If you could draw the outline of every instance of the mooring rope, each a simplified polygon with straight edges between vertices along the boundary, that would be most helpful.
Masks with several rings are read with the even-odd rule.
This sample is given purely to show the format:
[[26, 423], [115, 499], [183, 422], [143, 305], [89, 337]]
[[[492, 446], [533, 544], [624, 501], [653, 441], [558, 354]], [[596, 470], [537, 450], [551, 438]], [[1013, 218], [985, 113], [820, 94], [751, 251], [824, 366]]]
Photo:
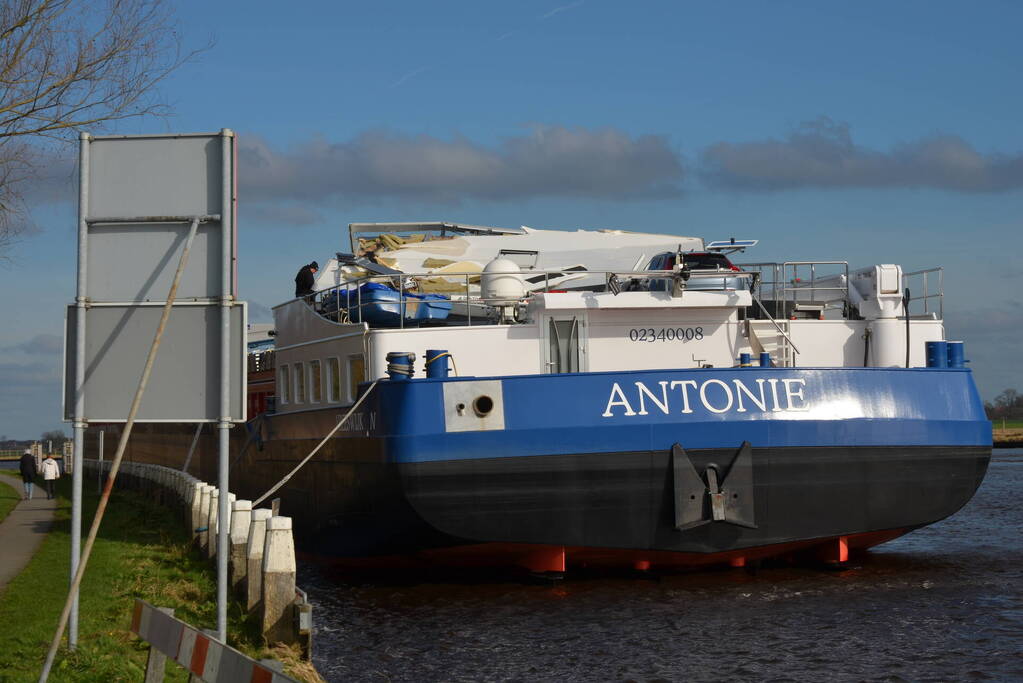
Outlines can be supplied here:
[[410, 376], [414, 373], [415, 354], [410, 352], [391, 352], [387, 354], [386, 359], [388, 361], [387, 372], [393, 374], [398, 374]]
[[359, 406], [372, 392], [381, 379], [376, 379], [357, 401], [353, 404], [349, 410], [336, 425], [317, 445], [296, 467], [260, 497], [251, 504], [254, 508], [272, 495], [289, 481], [322, 447], [345, 423]]

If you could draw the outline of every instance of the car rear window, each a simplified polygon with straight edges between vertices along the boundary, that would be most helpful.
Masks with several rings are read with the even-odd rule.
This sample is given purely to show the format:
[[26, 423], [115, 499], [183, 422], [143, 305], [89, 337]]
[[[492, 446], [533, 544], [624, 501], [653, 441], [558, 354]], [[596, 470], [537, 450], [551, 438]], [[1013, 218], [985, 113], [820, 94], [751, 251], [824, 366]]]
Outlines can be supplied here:
[[[728, 270], [733, 269], [733, 265], [726, 256], [717, 253], [695, 252], [683, 253], [683, 261], [691, 270], [722, 269]], [[676, 254], [671, 251], [653, 256], [646, 270], [672, 270], [675, 264]]]
[[722, 254], [710, 253], [683, 253], [684, 263], [689, 265], [690, 269], [731, 269], [732, 265], [730, 261]]

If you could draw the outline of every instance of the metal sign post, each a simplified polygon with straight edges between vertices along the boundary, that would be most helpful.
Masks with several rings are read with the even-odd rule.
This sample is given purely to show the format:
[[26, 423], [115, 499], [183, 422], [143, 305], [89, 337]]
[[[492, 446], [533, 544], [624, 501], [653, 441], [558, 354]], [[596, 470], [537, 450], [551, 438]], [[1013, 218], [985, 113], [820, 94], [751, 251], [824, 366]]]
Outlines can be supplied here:
[[[219, 439], [218, 479], [221, 491], [229, 491], [228, 455], [230, 426], [245, 419], [245, 304], [236, 300], [235, 255], [236, 224], [235, 139], [232, 131], [225, 129], [216, 134], [94, 137], [83, 133], [80, 140], [79, 235], [76, 299], [67, 316], [65, 371], [65, 418], [74, 425], [71, 550], [71, 572], [74, 577], [80, 565], [84, 436], [90, 422], [126, 422], [130, 413], [137, 422], [216, 423]], [[221, 523], [218, 536], [218, 602], [217, 633], [226, 639], [227, 560], [229, 553], [229, 524]], [[68, 630], [69, 648], [77, 646], [78, 597], [73, 585]], [[146, 361], [158, 319], [167, 321], [160, 354]], [[152, 376], [143, 395], [136, 397], [138, 374], [144, 364]], [[223, 495], [218, 512], [221, 520], [230, 519], [229, 496]], [[167, 306], [170, 318], [161, 318], [161, 308]]]
[[[229, 481], [229, 430], [231, 426], [231, 392], [230, 377], [231, 355], [231, 307], [233, 299], [233, 267], [221, 269], [220, 306], [220, 415], [218, 425], [218, 486], [223, 495], [219, 497], [217, 566], [218, 588], [217, 629], [220, 641], [227, 643], [227, 598], [230, 514]], [[221, 202], [221, 216], [232, 216], [234, 203], [233, 170], [233, 136], [224, 131], [221, 141], [221, 179], [222, 183]], [[221, 230], [221, 254], [233, 254], [233, 231]]]

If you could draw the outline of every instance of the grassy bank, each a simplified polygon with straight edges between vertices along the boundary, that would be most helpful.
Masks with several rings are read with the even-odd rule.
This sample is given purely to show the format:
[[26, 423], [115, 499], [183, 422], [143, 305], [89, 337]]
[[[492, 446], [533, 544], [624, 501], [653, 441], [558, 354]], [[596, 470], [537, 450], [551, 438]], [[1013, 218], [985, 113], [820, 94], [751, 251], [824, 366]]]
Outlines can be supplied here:
[[[193, 625], [210, 628], [216, 625], [216, 580], [212, 566], [192, 551], [181, 521], [170, 512], [134, 492], [116, 492], [107, 510], [83, 584], [80, 602], [79, 648], [73, 653], [61, 651], [50, 679], [54, 681], [139, 681], [143, 677], [147, 647], [129, 632], [131, 609], [136, 596], [159, 606], [175, 608], [175, 615]], [[66, 596], [69, 568], [70, 478], [64, 477], [57, 486], [60, 499], [54, 528], [26, 569], [14, 579], [0, 597], [0, 681], [36, 681]], [[244, 615], [238, 605], [232, 605], [229, 615], [230, 644], [256, 658], [283, 654], [265, 651], [255, 622]], [[85, 481], [83, 538], [98, 501], [93, 481]], [[186, 681], [188, 676], [177, 665], [167, 664], [168, 681]], [[289, 667], [289, 673], [314, 681], [311, 667]]]
[[0, 522], [2, 522], [10, 512], [17, 504], [22, 497], [22, 485], [20, 476], [16, 479], [12, 476], [7, 477], [0, 477]]

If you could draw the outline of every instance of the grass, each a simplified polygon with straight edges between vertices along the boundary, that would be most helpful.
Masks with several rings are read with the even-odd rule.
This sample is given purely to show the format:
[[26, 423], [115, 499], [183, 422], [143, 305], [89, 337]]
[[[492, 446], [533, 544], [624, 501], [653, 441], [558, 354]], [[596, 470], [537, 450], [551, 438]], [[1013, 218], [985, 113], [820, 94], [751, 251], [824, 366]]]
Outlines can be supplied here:
[[20, 476], [17, 481], [10, 479], [0, 479], [0, 522], [2, 522], [10, 512], [18, 503], [22, 497], [22, 490]]
[[[74, 653], [61, 649], [49, 680], [54, 681], [139, 681], [143, 678], [148, 646], [130, 633], [130, 616], [135, 597], [162, 607], [174, 607], [176, 616], [194, 626], [212, 628], [216, 621], [216, 580], [212, 566], [193, 551], [183, 525], [175, 514], [130, 491], [116, 491], [110, 502], [83, 581], [80, 602], [79, 646]], [[25, 570], [10, 583], [0, 598], [0, 682], [36, 681], [66, 597], [69, 569], [70, 477], [63, 477], [58, 484], [59, 504], [53, 529]], [[256, 659], [288, 653], [266, 649], [254, 620], [245, 616], [237, 603], [229, 609], [229, 644]], [[92, 481], [85, 481], [83, 539], [87, 533], [98, 500]], [[286, 656], [289, 673], [310, 680], [318, 680], [312, 668]], [[167, 662], [167, 681], [186, 681], [187, 673], [175, 664]]]
[[1003, 421], [1000, 419], [996, 419], [992, 421], [993, 428], [996, 430], [1002, 429], [1023, 430], [1023, 420], [1015, 420], [1005, 419], [1003, 428]]

